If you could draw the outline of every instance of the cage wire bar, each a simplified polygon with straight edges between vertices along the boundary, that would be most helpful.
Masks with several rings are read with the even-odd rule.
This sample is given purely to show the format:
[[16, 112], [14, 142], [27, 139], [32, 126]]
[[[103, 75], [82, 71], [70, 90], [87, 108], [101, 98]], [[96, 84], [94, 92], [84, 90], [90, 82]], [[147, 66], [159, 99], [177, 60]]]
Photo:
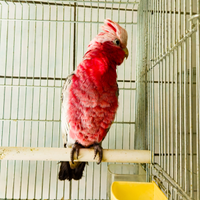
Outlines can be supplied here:
[[[148, 148], [152, 153], [152, 164], [147, 168], [150, 179], [155, 180], [167, 195], [168, 199], [200, 199], [200, 176], [199, 172], [200, 164], [200, 160], [199, 156], [200, 150], [199, 116], [200, 106], [200, 93], [199, 89], [200, 79], [200, 48], [199, 44], [200, 40], [200, 0], [165, 0], [161, 1], [157, 0], [145, 0], [140, 2], [138, 13], [138, 37], [139, 43], [138, 48], [138, 57], [139, 59], [137, 69], [141, 74], [137, 76], [137, 82], [146, 82], [147, 86], [143, 88], [147, 90], [146, 98], [147, 114], [148, 117], [147, 122]], [[136, 87], [137, 95], [139, 87]]]
[[[106, 18], [110, 18], [126, 28], [129, 36], [128, 47], [130, 55], [129, 59], [118, 68], [118, 83], [120, 91], [120, 104], [117, 115], [108, 135], [103, 143], [103, 148], [108, 149], [115, 149], [134, 150], [135, 118], [135, 94], [136, 42], [138, 1], [113, 0], [111, 1], [31, 1], [9, 0], [0, 2], [0, 98], [0, 127], [1, 147], [17, 147], [32, 148], [36, 147], [40, 148], [45, 147], [62, 147], [60, 124], [61, 91], [64, 80], [76, 67], [81, 60], [91, 39], [95, 37], [100, 30], [100, 26]], [[57, 176], [59, 166], [57, 161], [37, 161], [1, 160], [0, 165], [1, 174], [0, 177], [0, 198], [5, 199], [62, 199], [106, 199], [107, 165], [110, 163], [102, 163], [101, 166], [91, 163], [87, 166], [83, 178], [79, 181], [75, 181], [67, 182], [59, 181]]]
[[[69, 73], [73, 71], [82, 58], [91, 39], [100, 31], [99, 27], [105, 18], [110, 18], [126, 28], [129, 36], [128, 47], [130, 54], [129, 59], [118, 68], [118, 83], [120, 90], [120, 106], [110, 132], [103, 143], [103, 148], [116, 149], [149, 149], [151, 153], [151, 163], [146, 166], [148, 180], [154, 179], [169, 199], [200, 199], [200, 176], [199, 172], [200, 164], [199, 156], [200, 146], [199, 120], [200, 102], [200, 80], [200, 53], [200, 0], [160, 0], [124, 1], [110, 1], [0, 1], [0, 94], [0, 114], [1, 146], [10, 147], [62, 147], [60, 131], [60, 100], [62, 84]], [[79, 181], [65, 182], [57, 181], [58, 165], [56, 161], [5, 161], [0, 162], [1, 171], [0, 184], [0, 198], [43, 199], [106, 199], [106, 180], [108, 163], [103, 163], [99, 166], [90, 162], [84, 173], [84, 177]], [[137, 42], [138, 46], [136, 53], [136, 34], [138, 30]], [[137, 70], [136, 67], [136, 54], [137, 56]]]

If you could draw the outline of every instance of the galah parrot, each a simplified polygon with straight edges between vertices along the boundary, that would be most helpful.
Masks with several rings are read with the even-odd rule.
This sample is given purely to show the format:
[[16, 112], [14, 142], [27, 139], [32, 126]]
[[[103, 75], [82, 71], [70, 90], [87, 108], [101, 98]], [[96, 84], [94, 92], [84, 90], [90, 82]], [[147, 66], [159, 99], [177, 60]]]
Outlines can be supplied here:
[[60, 180], [70, 179], [78, 180], [82, 178], [83, 172], [86, 162], [74, 162], [74, 152], [78, 158], [80, 148], [87, 148], [94, 147], [94, 159], [99, 152], [99, 157], [98, 164], [102, 161], [103, 151], [101, 144], [114, 120], [118, 105], [118, 91], [116, 66], [121, 64], [126, 56], [126, 59], [128, 57], [127, 40], [128, 38], [127, 31], [118, 24], [106, 18], [102, 27], [103, 32], [100, 32], [89, 44], [87, 50], [81, 62], [78, 66], [76, 72], [75, 72], [68, 76], [63, 86], [62, 95], [62, 108], [61, 123], [62, 135], [64, 143], [64, 147], [71, 147], [71, 162], [61, 161], [59, 176]]

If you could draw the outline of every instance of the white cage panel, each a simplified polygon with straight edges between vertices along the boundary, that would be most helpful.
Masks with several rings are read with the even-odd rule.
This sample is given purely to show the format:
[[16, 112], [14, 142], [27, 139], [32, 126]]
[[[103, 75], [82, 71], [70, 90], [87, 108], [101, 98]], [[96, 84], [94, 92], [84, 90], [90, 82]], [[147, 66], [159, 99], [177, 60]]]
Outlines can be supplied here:
[[[135, 115], [135, 74], [136, 52], [137, 12], [138, 2], [114, 1], [83, 2], [65, 1], [0, 1], [0, 95], [0, 130], [1, 146], [36, 147], [62, 147], [60, 124], [61, 90], [63, 82], [69, 73], [73, 71], [81, 60], [91, 39], [96, 36], [99, 31], [104, 19], [109, 18], [117, 22], [127, 29], [129, 37], [128, 46], [130, 55], [123, 65], [118, 68], [118, 83], [120, 90], [120, 104], [115, 121], [108, 135], [103, 143], [103, 148], [120, 149], [134, 149]], [[95, 163], [89, 163], [84, 173], [84, 177], [80, 181], [64, 182], [58, 181], [58, 162], [24, 161], [1, 161], [0, 192], [0, 198], [17, 199], [60, 199], [64, 196], [64, 199], [106, 199], [107, 167], [107, 163], [102, 163], [100, 166]]]
[[[146, 130], [148, 137], [148, 147], [152, 152], [152, 164], [149, 173], [151, 178], [160, 180], [159, 184], [167, 194], [169, 199], [200, 199], [200, 183], [199, 185], [200, 176], [199, 172], [200, 164], [199, 156], [200, 150], [199, 146], [200, 142], [199, 125], [199, 87], [200, 49], [199, 45], [200, 37], [199, 23], [200, 17], [200, 0], [181, 0], [171, 1], [164, 0], [162, 1], [152, 0], [150, 1], [141, 1], [139, 8], [138, 18], [139, 42], [144, 39], [143, 46], [139, 46], [139, 63], [140, 67], [137, 79], [145, 82], [146, 98], [145, 106], [147, 115], [147, 123]], [[142, 32], [144, 28], [147, 32]]]

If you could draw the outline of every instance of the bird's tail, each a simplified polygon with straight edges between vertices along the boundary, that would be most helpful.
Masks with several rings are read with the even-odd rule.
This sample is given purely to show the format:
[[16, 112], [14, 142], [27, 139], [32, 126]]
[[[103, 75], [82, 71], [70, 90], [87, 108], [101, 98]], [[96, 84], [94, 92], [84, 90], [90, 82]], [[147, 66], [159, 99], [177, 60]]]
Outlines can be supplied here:
[[70, 181], [72, 180], [70, 179], [78, 180], [82, 178], [83, 173], [85, 166], [86, 162], [74, 162], [77, 164], [75, 165], [70, 162], [64, 161], [66, 162], [61, 161], [60, 169], [59, 174], [59, 178], [60, 180], [64, 180], [66, 179]]

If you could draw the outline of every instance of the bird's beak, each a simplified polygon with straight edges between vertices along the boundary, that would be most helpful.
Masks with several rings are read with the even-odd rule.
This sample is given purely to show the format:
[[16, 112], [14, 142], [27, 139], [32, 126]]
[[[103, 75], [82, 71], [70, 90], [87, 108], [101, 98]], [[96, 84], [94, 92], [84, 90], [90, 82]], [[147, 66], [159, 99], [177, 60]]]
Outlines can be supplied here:
[[125, 48], [122, 49], [125, 53], [126, 60], [128, 58], [129, 54], [129, 52], [127, 48]]

